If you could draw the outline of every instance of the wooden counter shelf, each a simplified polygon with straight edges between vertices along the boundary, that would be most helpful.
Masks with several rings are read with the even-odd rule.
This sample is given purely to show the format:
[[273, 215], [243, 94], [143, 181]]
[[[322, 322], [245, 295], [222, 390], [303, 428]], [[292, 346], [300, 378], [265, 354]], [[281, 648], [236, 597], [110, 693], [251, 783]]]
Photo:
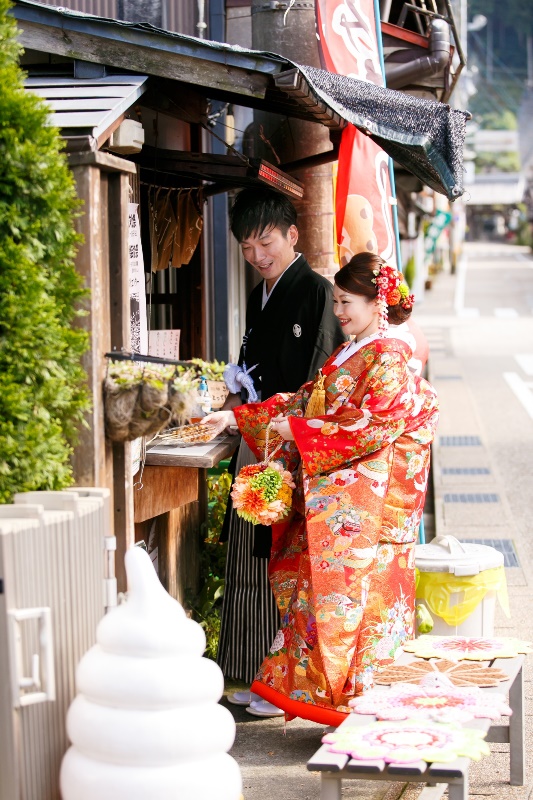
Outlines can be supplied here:
[[239, 437], [225, 436], [204, 444], [182, 447], [163, 445], [153, 447], [147, 451], [145, 466], [142, 477], [142, 487], [135, 492], [135, 522], [139, 523], [160, 515], [199, 499], [199, 470], [211, 468], [232, 454], [239, 442]]
[[147, 451], [146, 460], [146, 465], [207, 468], [211, 468], [232, 454], [238, 445], [240, 437], [227, 435], [203, 444], [187, 446], [176, 446], [160, 445], [152, 447]]

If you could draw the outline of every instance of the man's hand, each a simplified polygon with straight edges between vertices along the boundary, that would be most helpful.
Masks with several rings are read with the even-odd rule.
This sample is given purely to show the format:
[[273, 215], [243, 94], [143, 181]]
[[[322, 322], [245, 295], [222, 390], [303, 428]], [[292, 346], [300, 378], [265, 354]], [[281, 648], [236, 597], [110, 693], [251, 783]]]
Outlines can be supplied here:
[[233, 411], [229, 410], [223, 410], [216, 412], [212, 412], [201, 419], [200, 424], [209, 426], [212, 432], [211, 440], [224, 431], [229, 428], [237, 428], [237, 423]]
[[288, 418], [281, 415], [272, 419], [271, 423], [271, 427], [273, 431], [277, 433], [285, 440], [290, 441], [294, 441], [294, 437], [292, 432], [290, 426]]
[[225, 411], [227, 410], [231, 410], [236, 407], [242, 405], [242, 400], [240, 395], [236, 394], [229, 393], [223, 405], [221, 410]]

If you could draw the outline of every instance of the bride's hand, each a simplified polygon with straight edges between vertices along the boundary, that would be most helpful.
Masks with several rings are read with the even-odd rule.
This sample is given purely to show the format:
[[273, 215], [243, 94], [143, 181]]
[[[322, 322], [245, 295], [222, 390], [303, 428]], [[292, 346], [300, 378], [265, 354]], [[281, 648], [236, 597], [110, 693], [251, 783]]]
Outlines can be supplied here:
[[211, 412], [201, 419], [200, 424], [209, 426], [212, 433], [211, 439], [213, 439], [228, 428], [237, 428], [237, 423], [233, 411], [229, 410], [222, 410], [215, 412]]
[[290, 426], [288, 417], [280, 416], [273, 418], [271, 422], [271, 427], [274, 432], [279, 434], [284, 440], [290, 441], [294, 441], [294, 437]]

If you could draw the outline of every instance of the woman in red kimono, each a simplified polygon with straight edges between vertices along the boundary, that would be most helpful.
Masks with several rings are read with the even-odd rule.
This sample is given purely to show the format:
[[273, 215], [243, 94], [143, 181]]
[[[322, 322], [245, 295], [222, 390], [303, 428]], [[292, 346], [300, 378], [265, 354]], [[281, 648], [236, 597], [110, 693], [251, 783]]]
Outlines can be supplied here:
[[333, 354], [315, 378], [292, 396], [276, 395], [266, 401], [210, 415], [203, 422], [214, 425], [213, 436], [226, 427], [236, 425], [260, 461], [265, 458], [265, 433], [279, 445], [275, 458], [293, 473], [296, 485], [291, 512], [282, 523], [274, 526], [269, 574], [283, 622], [251, 690], [286, 712], [287, 718], [300, 717], [337, 726], [349, 711], [348, 700], [373, 685], [373, 673], [393, 660], [403, 642], [414, 636], [414, 548], [426, 493], [431, 444], [439, 415], [435, 391], [425, 380], [413, 374], [406, 365], [413, 353], [406, 342], [384, 336], [388, 323], [399, 324], [410, 316], [413, 300], [401, 275], [375, 254], [357, 254], [335, 276], [334, 309], [345, 334], [355, 337]]

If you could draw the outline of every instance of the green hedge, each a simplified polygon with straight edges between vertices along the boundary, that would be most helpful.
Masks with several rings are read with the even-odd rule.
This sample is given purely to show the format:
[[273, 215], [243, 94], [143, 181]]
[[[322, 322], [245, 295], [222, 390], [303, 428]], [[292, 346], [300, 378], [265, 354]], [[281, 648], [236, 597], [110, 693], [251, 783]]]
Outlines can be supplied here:
[[72, 177], [67, 165], [58, 131], [46, 125], [48, 109], [37, 97], [26, 92], [23, 87], [24, 75], [18, 65], [20, 49], [16, 39], [16, 22], [8, 15], [9, 1], [0, 0], [0, 502], [10, 502], [14, 492], [38, 489], [59, 489], [72, 482], [69, 461], [73, 437], [89, 405], [85, 374], [79, 361], [87, 346], [87, 335], [73, 324], [78, 313], [76, 308], [85, 292], [73, 265], [78, 238], [74, 226], [74, 217], [80, 212]]

